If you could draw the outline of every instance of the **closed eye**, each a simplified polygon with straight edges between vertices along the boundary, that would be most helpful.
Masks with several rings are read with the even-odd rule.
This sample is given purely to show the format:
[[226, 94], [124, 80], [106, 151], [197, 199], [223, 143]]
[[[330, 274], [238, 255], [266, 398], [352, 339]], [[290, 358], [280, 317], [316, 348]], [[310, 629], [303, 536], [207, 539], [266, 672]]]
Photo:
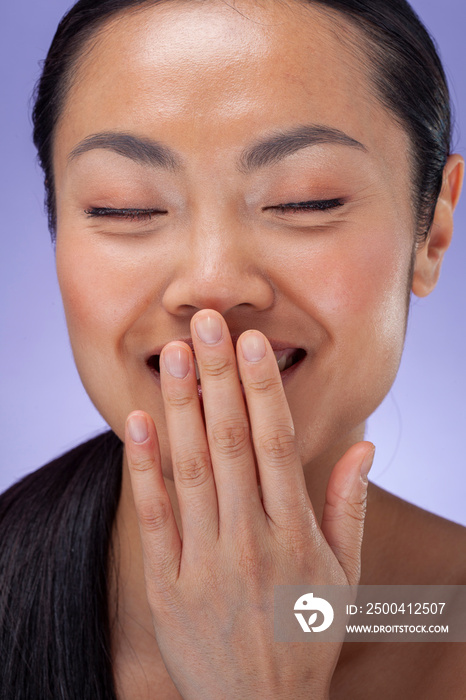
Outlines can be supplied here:
[[[122, 209], [98, 207], [85, 210], [85, 212], [89, 218], [108, 217], [133, 220], [149, 220], [154, 216], [159, 216], [169, 213], [165, 210], [153, 209], [121, 208]], [[314, 200], [303, 202], [281, 204], [264, 208], [264, 210], [272, 210], [287, 213], [294, 213], [318, 211], [325, 211], [337, 208], [343, 206], [344, 202], [340, 199], [332, 199], [330, 200]]]
[[332, 199], [328, 200], [314, 200], [303, 202], [282, 204], [268, 207], [265, 207], [265, 210], [272, 210], [284, 213], [297, 213], [319, 211], [325, 211], [337, 208], [344, 205], [344, 201], [341, 199]]
[[167, 210], [151, 209], [146, 209], [126, 208], [122, 209], [104, 208], [92, 208], [84, 211], [90, 218], [103, 217], [109, 217], [141, 221], [142, 220], [150, 220], [153, 216], [167, 214]]

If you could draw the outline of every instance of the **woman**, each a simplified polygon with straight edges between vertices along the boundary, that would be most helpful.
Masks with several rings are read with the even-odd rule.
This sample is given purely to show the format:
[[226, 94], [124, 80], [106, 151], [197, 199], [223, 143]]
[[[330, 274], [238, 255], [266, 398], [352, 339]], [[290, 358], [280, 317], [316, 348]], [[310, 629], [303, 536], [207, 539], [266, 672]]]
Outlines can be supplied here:
[[[5, 664], [2, 697], [241, 698], [464, 697], [462, 645], [346, 645], [277, 645], [273, 640], [273, 591], [276, 584], [464, 584], [465, 530], [417, 509], [367, 483], [374, 447], [363, 440], [365, 421], [387, 393], [395, 377], [404, 341], [410, 292], [423, 297], [434, 288], [452, 233], [452, 215], [461, 190], [463, 159], [449, 153], [450, 129], [448, 98], [443, 71], [430, 41], [406, 3], [298, 2], [261, 4], [247, 0], [231, 6], [222, 2], [194, 3], [78, 2], [60, 26], [44, 68], [34, 108], [35, 141], [45, 173], [50, 226], [56, 243], [57, 269], [74, 356], [84, 387], [113, 431], [79, 447], [11, 488], [2, 498], [3, 545], [2, 628]], [[429, 549], [416, 555], [420, 539], [428, 537]]]

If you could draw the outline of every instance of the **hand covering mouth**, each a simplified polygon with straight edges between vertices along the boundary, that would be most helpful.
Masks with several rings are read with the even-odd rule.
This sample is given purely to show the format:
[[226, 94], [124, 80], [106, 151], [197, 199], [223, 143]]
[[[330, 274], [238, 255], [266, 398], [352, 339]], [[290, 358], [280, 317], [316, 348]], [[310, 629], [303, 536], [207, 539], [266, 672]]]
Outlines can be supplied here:
[[[273, 350], [280, 373], [282, 373], [302, 360], [307, 354], [303, 348], [285, 348], [287, 349]], [[149, 368], [159, 374], [160, 372], [160, 354], [154, 354], [149, 357], [147, 361]], [[196, 360], [194, 357], [194, 362], [197, 380], [199, 381], [200, 375]]]

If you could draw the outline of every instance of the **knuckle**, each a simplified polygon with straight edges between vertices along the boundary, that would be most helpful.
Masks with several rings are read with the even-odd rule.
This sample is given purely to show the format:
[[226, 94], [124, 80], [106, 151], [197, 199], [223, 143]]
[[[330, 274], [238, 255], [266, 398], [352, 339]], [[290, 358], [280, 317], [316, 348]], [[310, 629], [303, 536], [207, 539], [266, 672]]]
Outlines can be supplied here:
[[333, 522], [344, 521], [353, 521], [359, 524], [364, 523], [366, 511], [366, 498], [364, 497], [354, 500], [348, 500], [334, 491], [328, 499], [327, 506], [326, 519]]
[[183, 393], [170, 392], [164, 396], [164, 397], [169, 406], [178, 410], [181, 410], [192, 407], [198, 401], [197, 394]]
[[233, 369], [233, 365], [231, 359], [227, 357], [218, 356], [214, 356], [207, 359], [202, 363], [201, 367], [201, 371], [203, 371], [205, 376], [216, 377], [231, 373]]
[[279, 547], [286, 553], [288, 558], [290, 554], [296, 563], [308, 561], [312, 549], [313, 557], [317, 555], [321, 542], [316, 530], [315, 524], [309, 522], [310, 518], [305, 516], [293, 520], [293, 515], [289, 513], [288, 521], [285, 527], [281, 526], [276, 530], [276, 536]]
[[[280, 549], [285, 555], [288, 560], [291, 557], [297, 568], [301, 568], [298, 566], [310, 560], [310, 549], [308, 543], [304, 541], [303, 536], [296, 532], [289, 531], [283, 533], [278, 543]], [[315, 552], [313, 553], [315, 558], [316, 558]]]
[[363, 523], [365, 519], [366, 509], [366, 499], [364, 498], [362, 499], [348, 502], [346, 508], [346, 515], [350, 518], [359, 523]]
[[281, 395], [283, 390], [282, 382], [280, 378], [272, 377], [268, 377], [260, 380], [248, 381], [248, 388], [253, 392], [258, 394], [262, 394], [266, 393], [272, 395]]
[[307, 542], [311, 533], [315, 535], [316, 524], [313, 521], [313, 517], [308, 508], [305, 508], [299, 500], [294, 503], [288, 504], [277, 511], [280, 533], [290, 538], [290, 541], [296, 540], [298, 542]]
[[154, 460], [150, 457], [146, 457], [140, 456], [136, 459], [132, 458], [131, 465], [131, 469], [135, 472], [139, 472], [143, 473], [149, 471], [154, 468]]
[[159, 499], [153, 498], [150, 502], [140, 504], [138, 508], [138, 516], [141, 526], [145, 531], [154, 532], [161, 530], [169, 521], [171, 513], [171, 503], [165, 499]]
[[332, 523], [338, 522], [345, 518], [345, 512], [341, 509], [337, 508], [334, 503], [329, 503], [327, 500], [325, 514], [325, 518], [327, 522]]
[[295, 437], [293, 429], [286, 427], [275, 429], [273, 433], [262, 436], [259, 440], [259, 448], [264, 455], [272, 464], [289, 463], [295, 458], [296, 449], [295, 442]]
[[244, 418], [238, 418], [221, 421], [217, 423], [212, 427], [211, 436], [217, 452], [228, 455], [242, 454], [247, 450], [249, 443], [249, 426], [247, 422]]
[[175, 456], [174, 463], [179, 482], [184, 486], [190, 487], [194, 486], [198, 487], [205, 483], [210, 478], [210, 462], [208, 454], [203, 452], [190, 452], [187, 454], [182, 454]]

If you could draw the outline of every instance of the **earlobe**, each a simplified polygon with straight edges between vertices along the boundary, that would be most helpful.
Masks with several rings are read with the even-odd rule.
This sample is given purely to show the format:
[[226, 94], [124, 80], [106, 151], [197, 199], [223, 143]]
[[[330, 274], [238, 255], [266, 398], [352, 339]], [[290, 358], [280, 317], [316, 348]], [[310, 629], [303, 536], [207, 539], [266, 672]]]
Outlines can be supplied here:
[[443, 257], [451, 242], [453, 231], [453, 213], [461, 192], [464, 170], [464, 160], [459, 154], [449, 156], [444, 169], [442, 189], [436, 205], [433, 222], [430, 233], [425, 243], [416, 252], [413, 278], [412, 283], [412, 290], [415, 295], [421, 297], [427, 296], [436, 286], [439, 276]]

